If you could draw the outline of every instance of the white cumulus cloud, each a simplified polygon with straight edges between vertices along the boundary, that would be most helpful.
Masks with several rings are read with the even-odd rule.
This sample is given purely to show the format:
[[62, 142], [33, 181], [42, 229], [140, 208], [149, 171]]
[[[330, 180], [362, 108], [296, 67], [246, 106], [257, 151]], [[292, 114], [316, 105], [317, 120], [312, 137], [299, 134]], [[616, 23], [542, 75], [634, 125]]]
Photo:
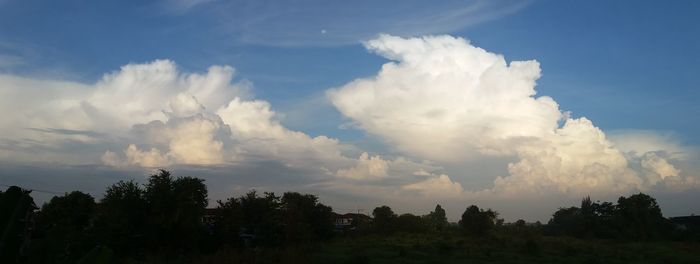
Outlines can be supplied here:
[[[625, 154], [609, 141], [604, 133], [585, 117], [574, 118], [559, 109], [559, 105], [549, 96], [537, 96], [535, 86], [540, 74], [539, 63], [533, 60], [507, 62], [502, 55], [494, 54], [472, 45], [464, 39], [447, 36], [431, 36], [416, 38], [404, 38], [387, 35], [382, 35], [364, 44], [368, 49], [390, 60], [375, 76], [355, 80], [341, 87], [328, 91], [328, 96], [337, 109], [364, 130], [383, 139], [396, 149], [409, 156], [448, 163], [455, 163], [485, 156], [514, 156], [519, 160], [508, 165], [509, 175], [496, 178], [493, 188], [487, 191], [501, 194], [554, 192], [565, 193], [616, 192], [649, 187], [653, 182], [645, 181], [643, 173], [631, 167]], [[663, 177], [678, 175], [678, 170], [664, 157], [655, 157], [642, 162], [642, 166]], [[433, 186], [437, 189], [459, 190], [445, 174], [410, 186], [414, 189], [426, 190]]]
[[405, 185], [401, 187], [404, 190], [413, 191], [417, 191], [426, 196], [436, 198], [459, 199], [465, 197], [465, 193], [463, 188], [460, 183], [453, 182], [447, 175], [443, 174], [439, 175], [431, 175], [431, 177], [418, 182]]
[[350, 168], [346, 169], [341, 169], [336, 172], [336, 175], [340, 177], [354, 179], [381, 178], [386, 177], [388, 172], [389, 166], [389, 162], [383, 159], [379, 156], [372, 156], [370, 157], [368, 153], [364, 152], [359, 158], [356, 165]]
[[[344, 151], [354, 148], [342, 144], [336, 139], [322, 135], [313, 137], [301, 132], [288, 129], [281, 124], [276, 113], [266, 101], [249, 99], [248, 90], [251, 84], [246, 81], [234, 82], [235, 70], [228, 66], [212, 66], [204, 73], [181, 73], [173, 61], [157, 60], [148, 63], [124, 65], [120, 70], [106, 74], [93, 85], [66, 81], [42, 80], [0, 74], [0, 108], [6, 112], [18, 113], [0, 121], [0, 127], [4, 131], [0, 143], [0, 157], [6, 160], [63, 162], [89, 164], [96, 162], [115, 167], [162, 167], [174, 165], [233, 165], [259, 161], [275, 161], [289, 167], [313, 171], [317, 174], [328, 175], [327, 171], [340, 172], [335, 176], [355, 178], [387, 176], [389, 161], [365, 154], [356, 159], [343, 155]], [[93, 152], [73, 156], [69, 162], [64, 154], [76, 152], [65, 148], [73, 142], [81, 142], [83, 148]], [[395, 167], [413, 169], [420, 164], [397, 158]]]
[[[154, 168], [178, 165], [190, 165], [233, 168], [255, 168], [269, 175], [293, 175], [306, 178], [304, 184], [347, 194], [386, 197], [407, 202], [417, 197], [458, 200], [483, 197], [479, 195], [515, 195], [523, 193], [560, 193], [580, 195], [596, 192], [618, 193], [629, 190], [645, 190], [658, 185], [680, 189], [698, 186], [698, 180], [684, 175], [689, 169], [676, 167], [676, 161], [690, 159], [688, 150], [667, 138], [650, 133], [622, 133], [610, 138], [585, 117], [573, 118], [550, 97], [537, 95], [535, 86], [541, 72], [537, 61], [508, 62], [501, 56], [473, 46], [463, 39], [446, 36], [434, 36], [408, 39], [384, 35], [365, 43], [368, 49], [391, 60], [375, 76], [355, 80], [339, 88], [328, 91], [328, 98], [355, 128], [382, 139], [399, 152], [381, 156], [369, 153], [325, 135], [311, 135], [285, 127], [269, 102], [251, 98], [249, 81], [234, 81], [235, 69], [229, 66], [213, 66], [201, 73], [181, 72], [173, 61], [161, 60], [124, 66], [92, 83], [86, 83], [0, 75], [0, 111], [11, 113], [0, 120], [0, 160], [36, 161], [77, 164], [101, 164], [109, 166]], [[457, 164], [494, 164], [493, 160], [503, 161], [502, 176], [493, 175], [494, 185], [485, 189], [472, 186], [469, 177], [443, 168]]]

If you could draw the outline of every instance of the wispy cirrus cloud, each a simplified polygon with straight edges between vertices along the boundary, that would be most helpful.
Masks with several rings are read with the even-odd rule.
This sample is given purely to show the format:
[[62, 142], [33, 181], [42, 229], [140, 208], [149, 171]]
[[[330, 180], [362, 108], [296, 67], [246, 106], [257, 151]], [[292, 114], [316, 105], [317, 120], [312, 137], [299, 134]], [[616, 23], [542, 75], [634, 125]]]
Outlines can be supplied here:
[[174, 8], [180, 14], [206, 3], [196, 10], [208, 15], [213, 16], [219, 29], [240, 42], [276, 46], [321, 46], [354, 44], [374, 37], [380, 32], [402, 36], [415, 36], [419, 35], [448, 33], [481, 23], [497, 19], [518, 11], [529, 5], [529, 1], [496, 0], [492, 1], [477, 0], [459, 1], [452, 0], [440, 1], [337, 1], [312, 0], [306, 1], [279, 1], [275, 0], [245, 1], [175, 0], [168, 0], [164, 2], [168, 8]]
[[171, 14], [178, 15], [184, 14], [193, 9], [204, 4], [216, 1], [218, 0], [163, 0], [161, 3], [161, 7]]
[[[35, 60], [38, 55], [36, 51], [27, 44], [26, 43], [22, 44], [18, 43], [0, 40], [0, 71], [11, 69], [27, 65], [31, 61]], [[0, 1], [0, 5], [2, 4]]]

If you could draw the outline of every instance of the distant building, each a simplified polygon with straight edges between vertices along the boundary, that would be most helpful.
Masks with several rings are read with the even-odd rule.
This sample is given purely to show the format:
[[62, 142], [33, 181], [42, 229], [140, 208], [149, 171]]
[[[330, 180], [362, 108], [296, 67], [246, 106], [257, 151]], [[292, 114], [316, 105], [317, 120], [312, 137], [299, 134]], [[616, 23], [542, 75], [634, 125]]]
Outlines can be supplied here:
[[214, 226], [218, 220], [220, 212], [220, 209], [216, 208], [206, 208], [204, 213], [202, 217], [202, 223], [207, 226]]
[[700, 230], [700, 216], [691, 215], [691, 216], [672, 217], [668, 219], [673, 223], [675, 228], [679, 230]]
[[356, 230], [358, 226], [364, 223], [369, 223], [372, 217], [362, 214], [353, 213], [339, 214], [335, 213], [335, 232], [346, 232]]
[[[203, 215], [201, 220], [203, 224], [207, 227], [209, 234], [214, 234], [217, 224], [221, 224], [220, 221], [223, 221], [221, 215], [223, 211], [219, 208], [206, 208]], [[244, 228], [240, 228], [239, 233], [239, 237], [246, 247], [253, 247], [254, 243], [256, 237], [253, 232]]]

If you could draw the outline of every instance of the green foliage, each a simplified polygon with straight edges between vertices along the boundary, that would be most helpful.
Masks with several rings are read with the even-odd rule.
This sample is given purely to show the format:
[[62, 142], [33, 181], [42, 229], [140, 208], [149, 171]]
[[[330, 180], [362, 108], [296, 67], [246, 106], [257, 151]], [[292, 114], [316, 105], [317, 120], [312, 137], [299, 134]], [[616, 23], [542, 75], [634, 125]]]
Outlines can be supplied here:
[[607, 202], [600, 203], [591, 201], [590, 197], [584, 198], [581, 203], [581, 207], [562, 208], [555, 212], [546, 229], [550, 234], [561, 235], [568, 235], [583, 238], [589, 238], [593, 237], [602, 238], [647, 239], [656, 239], [671, 231], [667, 220], [663, 217], [655, 199], [645, 194], [640, 193], [628, 197], [619, 197], [617, 206]]
[[16, 186], [11, 186], [4, 192], [0, 192], [0, 260], [10, 262], [21, 261], [27, 252], [26, 246], [28, 241], [31, 228], [31, 222], [33, 218], [35, 207], [33, 200], [29, 194], [31, 192], [22, 189]]
[[281, 216], [280, 211], [281, 205], [280, 198], [273, 193], [265, 193], [263, 197], [259, 197], [255, 191], [251, 191], [240, 198], [243, 219], [242, 224], [242, 232], [246, 234], [254, 236], [254, 241], [261, 246], [272, 247], [280, 246], [284, 240], [278, 235], [282, 233]]
[[428, 228], [425, 218], [408, 213], [397, 216], [395, 229], [399, 231], [413, 233], [425, 232]]
[[50, 256], [41, 262], [60, 263], [71, 263], [76, 261], [92, 249], [95, 245], [90, 229], [96, 206], [93, 196], [77, 191], [66, 194], [66, 195], [54, 197], [47, 203], [43, 205], [37, 217], [36, 228], [36, 234], [39, 238], [33, 246], [33, 254], [39, 253], [43, 256]]
[[[419, 216], [407, 213], [397, 216], [389, 206], [379, 206], [372, 211], [373, 219], [357, 217], [356, 227], [362, 231], [333, 236], [334, 216], [331, 208], [319, 202], [316, 195], [287, 192], [280, 197], [270, 192], [260, 196], [254, 190], [236, 198], [219, 201], [217, 209], [206, 209], [208, 194], [203, 180], [191, 177], [173, 178], [168, 171], [162, 170], [149, 178], [147, 184], [141, 185], [133, 181], [121, 181], [107, 188], [98, 205], [89, 194], [74, 192], [53, 198], [39, 211], [31, 245], [29, 263], [299, 263], [484, 263], [493, 262], [516, 263], [627, 263], [644, 261], [648, 263], [693, 263], [700, 249], [697, 244], [660, 241], [671, 233], [669, 223], [663, 216], [655, 199], [642, 193], [618, 199], [617, 204], [606, 202], [593, 202], [589, 197], [583, 198], [580, 207], [560, 208], [544, 228], [539, 222], [527, 224], [523, 219], [504, 225], [497, 212], [472, 205], [465, 210], [458, 225], [448, 225], [444, 209], [439, 205], [427, 215]], [[33, 203], [27, 191], [14, 187], [0, 193], [0, 222], [3, 228], [2, 261], [11, 263], [21, 260], [19, 252], [26, 241], [18, 239], [31, 223]], [[619, 240], [600, 240], [614, 238]]]
[[372, 235], [357, 237], [340, 237], [320, 247], [313, 253], [312, 260], [306, 263], [453, 263], [606, 263], [616, 264], [629, 263], [696, 263], [700, 256], [700, 245], [669, 242], [655, 242], [651, 241], [641, 242], [628, 242], [553, 236], [533, 237], [520, 237], [510, 233], [493, 232], [491, 237], [462, 236], [458, 233], [442, 232], [426, 232], [424, 233], [403, 233]]
[[626, 198], [620, 196], [615, 212], [615, 217], [620, 225], [622, 234], [624, 237], [636, 239], [651, 239], [660, 238], [667, 230], [666, 221], [663, 217], [660, 209], [655, 199], [645, 194], [639, 193]]
[[494, 229], [497, 218], [498, 213], [490, 209], [486, 210], [480, 209], [475, 205], [470, 205], [465, 211], [462, 215], [461, 219], [459, 222], [459, 224], [467, 234], [479, 236], [485, 235], [489, 233]]
[[444, 209], [438, 204], [436, 206], [434, 210], [424, 217], [426, 220], [426, 225], [427, 223], [429, 229], [435, 231], [443, 231], [448, 225], [449, 224], [446, 217], [446, 213]]
[[128, 256], [141, 255], [145, 245], [144, 236], [148, 227], [147, 215], [148, 209], [148, 204], [145, 198], [144, 190], [134, 181], [121, 181], [107, 188], [104, 196], [98, 205], [95, 226], [95, 233], [100, 244], [105, 245], [115, 251], [117, 255]]
[[201, 221], [207, 204], [207, 190], [203, 180], [190, 177], [181, 177], [174, 180], [168, 171], [160, 170], [160, 172], [150, 177], [144, 192], [148, 210], [146, 214], [148, 228], [146, 235], [149, 247], [166, 254], [174, 252], [182, 253], [197, 250], [196, 246], [202, 237], [204, 231], [201, 225]]
[[214, 221], [209, 228], [211, 228], [211, 232], [213, 235], [214, 243], [229, 246], [238, 247], [242, 245], [239, 235], [243, 222], [242, 209], [240, 199], [232, 197], [224, 202], [220, 201], [217, 201], [218, 205]]
[[385, 205], [375, 208], [372, 213], [373, 217], [373, 228], [376, 232], [383, 233], [391, 233], [395, 231], [395, 224], [397, 220], [397, 215], [393, 212], [391, 208]]
[[290, 244], [307, 243], [332, 237], [334, 219], [331, 208], [318, 202], [318, 197], [308, 194], [302, 194], [294, 192], [287, 192], [282, 196], [281, 205], [285, 236], [285, 243]]
[[579, 229], [580, 223], [580, 208], [574, 207], [568, 208], [561, 208], [554, 213], [548, 224], [548, 228], [552, 234], [559, 235], [569, 235], [576, 236], [580, 233]]

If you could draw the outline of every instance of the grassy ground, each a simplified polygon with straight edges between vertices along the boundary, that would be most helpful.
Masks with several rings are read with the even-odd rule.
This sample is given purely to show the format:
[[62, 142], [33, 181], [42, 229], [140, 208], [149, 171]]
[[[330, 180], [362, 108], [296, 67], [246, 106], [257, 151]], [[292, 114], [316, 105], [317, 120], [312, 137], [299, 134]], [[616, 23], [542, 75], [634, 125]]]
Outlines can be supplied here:
[[700, 245], [674, 242], [624, 242], [601, 240], [585, 240], [562, 237], [550, 237], [526, 235], [520, 236], [505, 236], [496, 234], [487, 238], [474, 238], [452, 234], [398, 234], [389, 236], [374, 235], [338, 238], [315, 249], [311, 255], [312, 263], [333, 263], [337, 264], [350, 263], [507, 263], [700, 263]]
[[[215, 253], [179, 259], [152, 256], [144, 263], [237, 263], [264, 264], [277, 263], [294, 264], [298, 263], [309, 264], [392, 264], [413, 263], [438, 264], [461, 263], [583, 263], [587, 264], [596, 263], [614, 264], [619, 263], [660, 263], [667, 264], [700, 263], [700, 244], [665, 241], [623, 241], [542, 236], [525, 233], [498, 233], [482, 238], [469, 237], [455, 232], [440, 234], [397, 234], [386, 236], [376, 235], [342, 236], [321, 244], [273, 249], [248, 249], [222, 248]], [[108, 263], [100, 261], [84, 261], [81, 263]], [[122, 260], [110, 263], [123, 263]]]

